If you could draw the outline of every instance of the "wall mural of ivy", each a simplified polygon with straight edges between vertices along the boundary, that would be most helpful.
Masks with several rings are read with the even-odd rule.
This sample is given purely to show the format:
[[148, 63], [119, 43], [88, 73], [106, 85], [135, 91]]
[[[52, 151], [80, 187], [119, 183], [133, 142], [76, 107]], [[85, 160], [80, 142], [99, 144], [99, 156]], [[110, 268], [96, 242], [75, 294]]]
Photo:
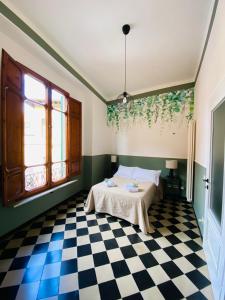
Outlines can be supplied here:
[[173, 122], [179, 114], [183, 113], [185, 118], [189, 121], [193, 118], [194, 106], [194, 88], [189, 88], [189, 89], [173, 91], [157, 95], [149, 96], [143, 98], [132, 100], [125, 104], [121, 102], [113, 104], [107, 106], [107, 125], [114, 127], [119, 131], [122, 121], [130, 121], [135, 122], [135, 120], [140, 119], [145, 120], [150, 128], [151, 126], [159, 121], [164, 122]]

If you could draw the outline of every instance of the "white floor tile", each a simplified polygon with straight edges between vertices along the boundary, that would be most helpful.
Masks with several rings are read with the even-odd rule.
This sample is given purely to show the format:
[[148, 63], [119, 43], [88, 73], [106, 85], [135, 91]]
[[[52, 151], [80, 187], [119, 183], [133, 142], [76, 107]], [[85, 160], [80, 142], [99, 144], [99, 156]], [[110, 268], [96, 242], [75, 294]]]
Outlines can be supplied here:
[[16, 257], [22, 257], [31, 255], [33, 251], [34, 247], [34, 245], [30, 245], [26, 246], [22, 246], [22, 247], [18, 249], [18, 251], [16, 255]]
[[198, 290], [196, 286], [192, 283], [186, 275], [182, 275], [178, 277], [177, 277], [172, 280], [173, 282], [182, 294], [186, 297], [187, 297], [197, 292]]
[[45, 265], [43, 271], [42, 276], [42, 280], [51, 278], [56, 277], [57, 277], [61, 274], [60, 273], [61, 262], [56, 262], [58, 263], [54, 263]]
[[152, 288], [142, 291], [141, 294], [144, 300], [165, 300], [165, 299], [162, 295], [157, 287], [152, 287]]
[[2, 259], [4, 260], [0, 260], [0, 272], [7, 272], [9, 269], [12, 263], [13, 259]]
[[68, 260], [71, 259], [77, 258], [77, 247], [72, 247], [64, 249], [62, 251], [62, 261]]
[[[80, 300], [96, 300], [101, 300], [101, 299], [98, 286], [96, 284], [95, 286], [87, 287], [89, 288], [80, 289], [79, 292]], [[90, 299], [90, 295], [91, 295], [91, 299]]]
[[107, 254], [109, 259], [111, 263], [114, 262], [119, 261], [124, 259], [123, 255], [120, 249], [118, 248], [116, 249], [112, 249], [107, 251]]
[[121, 277], [116, 279], [117, 284], [122, 298], [136, 293], [140, 291], [139, 290], [136, 284], [136, 283], [133, 278], [132, 275], [126, 275], [128, 276]]
[[171, 279], [169, 277], [166, 273], [162, 268], [160, 265], [159, 265], [152, 267], [147, 270], [149, 274], [153, 281], [154, 281], [155, 285], [158, 285]]
[[19, 269], [21, 270], [16, 270], [8, 271], [1, 285], [1, 287], [6, 287], [15, 285], [19, 285], [22, 281], [25, 271], [25, 269]]
[[94, 263], [93, 256], [91, 255], [85, 255], [87, 256], [79, 257], [78, 262], [78, 271], [81, 271], [94, 268]]
[[66, 275], [60, 277], [59, 290], [59, 294], [68, 293], [75, 290], [78, 290], [78, 277], [77, 273], [75, 273]]
[[131, 273], [135, 273], [141, 271], [145, 269], [145, 267], [141, 260], [138, 256], [134, 257], [133, 257], [126, 259], [126, 262]]
[[114, 276], [113, 271], [111, 265], [112, 264], [109, 264], [101, 266], [95, 268], [96, 275], [98, 284], [104, 282], [109, 281], [114, 279]]
[[159, 264], [161, 264], [169, 261], [172, 259], [161, 249], [159, 250], [153, 251], [152, 254], [155, 258]]
[[105, 245], [103, 241], [99, 241], [101, 242], [92, 243], [91, 246], [92, 251], [93, 255], [94, 253], [98, 253], [101, 252], [106, 251]]
[[25, 284], [20, 285], [16, 298], [16, 300], [36, 300], [38, 292], [39, 285], [39, 281], [36, 282]]

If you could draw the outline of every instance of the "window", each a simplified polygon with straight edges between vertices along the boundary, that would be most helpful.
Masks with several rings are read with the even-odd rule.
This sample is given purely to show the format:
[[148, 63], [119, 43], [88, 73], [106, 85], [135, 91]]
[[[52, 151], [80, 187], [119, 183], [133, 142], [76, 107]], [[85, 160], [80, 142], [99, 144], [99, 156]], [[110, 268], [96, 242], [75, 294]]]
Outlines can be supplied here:
[[24, 162], [25, 170], [24, 174], [25, 184], [25, 190], [30, 191], [46, 185], [47, 181], [46, 172], [47, 157], [46, 140], [46, 124], [47, 120], [46, 115], [46, 99], [47, 89], [45, 85], [41, 82], [26, 73], [24, 76], [24, 93], [25, 97], [24, 106]]
[[67, 169], [66, 160], [66, 146], [67, 118], [66, 114], [67, 110], [67, 103], [66, 99], [64, 95], [55, 90], [52, 90], [52, 147], [52, 171], [51, 169], [52, 175], [52, 182], [56, 182], [66, 177], [66, 167]]
[[7, 205], [12, 202], [16, 201], [63, 183], [68, 180], [73, 176], [80, 174], [81, 166], [81, 103], [69, 97], [69, 94], [19, 63], [16, 62], [3, 50], [2, 63], [2, 79], [3, 85], [2, 110], [3, 144], [4, 144], [2, 156], [3, 166], [3, 185], [4, 203]]

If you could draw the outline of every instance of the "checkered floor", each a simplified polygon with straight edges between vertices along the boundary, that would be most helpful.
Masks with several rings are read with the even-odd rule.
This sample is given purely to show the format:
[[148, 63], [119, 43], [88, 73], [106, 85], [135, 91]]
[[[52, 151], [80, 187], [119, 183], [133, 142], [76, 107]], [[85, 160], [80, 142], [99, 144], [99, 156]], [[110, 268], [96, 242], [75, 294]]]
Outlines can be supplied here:
[[81, 194], [67, 201], [38, 218], [0, 243], [0, 299], [32, 300], [37, 299], [61, 300], [72, 299], [90, 300], [101, 299], [152, 299], [212, 299], [211, 287], [203, 251], [201, 245], [201, 240], [191, 205], [185, 202], [165, 200], [153, 205], [150, 209], [149, 214], [150, 221], [156, 230], [150, 235], [145, 235], [139, 231], [138, 227], [108, 215], [91, 213], [85, 214], [83, 208], [86, 195]]

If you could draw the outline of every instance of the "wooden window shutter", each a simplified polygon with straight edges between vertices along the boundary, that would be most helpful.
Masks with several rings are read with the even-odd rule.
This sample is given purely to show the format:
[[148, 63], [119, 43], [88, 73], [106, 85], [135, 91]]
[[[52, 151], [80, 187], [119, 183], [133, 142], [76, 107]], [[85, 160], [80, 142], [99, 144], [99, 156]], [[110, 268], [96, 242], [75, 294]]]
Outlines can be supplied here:
[[82, 137], [82, 109], [81, 102], [71, 98], [69, 98], [69, 134], [68, 138], [69, 150], [69, 172], [70, 176], [76, 176], [80, 174], [81, 173], [81, 169]]
[[23, 154], [23, 129], [24, 125], [23, 118], [23, 94], [22, 90], [23, 82], [23, 74], [18, 64], [3, 50], [2, 55], [2, 107], [2, 160], [3, 182], [3, 196], [4, 204], [7, 205], [23, 196], [24, 187]]

